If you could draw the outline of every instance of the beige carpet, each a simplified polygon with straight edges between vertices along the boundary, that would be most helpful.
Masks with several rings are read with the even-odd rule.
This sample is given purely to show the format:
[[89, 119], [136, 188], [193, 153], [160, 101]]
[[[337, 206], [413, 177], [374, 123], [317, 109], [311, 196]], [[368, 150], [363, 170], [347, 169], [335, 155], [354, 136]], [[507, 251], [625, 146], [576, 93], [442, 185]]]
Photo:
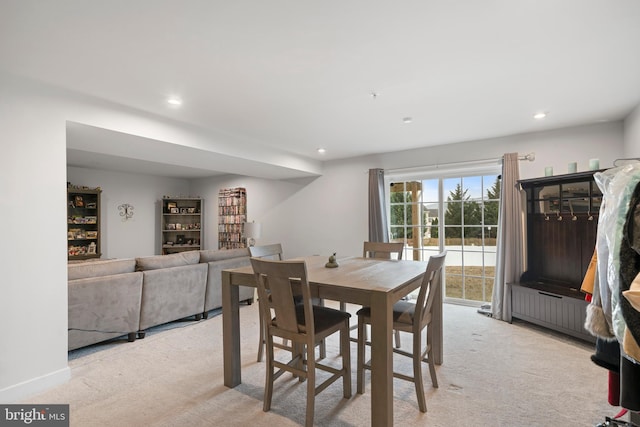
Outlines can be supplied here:
[[[305, 384], [283, 376], [276, 385], [272, 408], [268, 414], [262, 411], [264, 363], [255, 363], [258, 325], [257, 305], [241, 306], [243, 383], [234, 389], [223, 386], [222, 345], [222, 319], [219, 315], [202, 321], [177, 322], [149, 332], [146, 338], [132, 343], [121, 340], [70, 352], [71, 380], [66, 384], [30, 399], [26, 403], [70, 403], [71, 426], [129, 427], [152, 426], [295, 426], [304, 422]], [[425, 374], [428, 413], [419, 412], [412, 383], [399, 380], [394, 381], [394, 425], [464, 426], [593, 426], [620, 410], [607, 404], [607, 372], [590, 361], [593, 346], [520, 322], [509, 324], [478, 314], [475, 308], [444, 304], [444, 363], [437, 368], [439, 389], [432, 388], [426, 368]], [[325, 426], [370, 426], [370, 386], [365, 394], [343, 400], [340, 382], [333, 384], [316, 398], [315, 424]], [[409, 360], [398, 356], [396, 369], [410, 372]], [[330, 354], [335, 354], [337, 340], [328, 342]], [[410, 346], [410, 337], [403, 334], [403, 346]], [[353, 359], [355, 368], [355, 344], [351, 344]], [[355, 393], [355, 370], [352, 387]]]

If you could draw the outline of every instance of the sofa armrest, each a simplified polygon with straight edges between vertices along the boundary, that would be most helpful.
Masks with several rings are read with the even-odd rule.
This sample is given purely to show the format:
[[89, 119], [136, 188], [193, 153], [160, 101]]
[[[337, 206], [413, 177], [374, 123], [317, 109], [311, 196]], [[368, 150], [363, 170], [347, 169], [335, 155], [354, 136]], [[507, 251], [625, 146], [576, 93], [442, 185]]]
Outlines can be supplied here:
[[131, 333], [137, 332], [139, 328], [143, 276], [141, 272], [128, 273], [73, 280], [68, 281], [68, 349], [71, 350]]

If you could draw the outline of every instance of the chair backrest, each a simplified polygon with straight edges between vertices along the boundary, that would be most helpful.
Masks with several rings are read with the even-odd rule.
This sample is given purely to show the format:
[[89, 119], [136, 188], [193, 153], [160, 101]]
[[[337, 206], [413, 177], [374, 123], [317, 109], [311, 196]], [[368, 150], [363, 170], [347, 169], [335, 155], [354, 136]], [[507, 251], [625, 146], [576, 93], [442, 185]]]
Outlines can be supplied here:
[[255, 246], [249, 247], [251, 257], [255, 257], [259, 258], [277, 260], [281, 260], [283, 259], [282, 255], [283, 251], [280, 243], [276, 243], [278, 244], [274, 244], [259, 246]]
[[[305, 262], [301, 260], [295, 261], [279, 261], [256, 258], [251, 258], [251, 263], [257, 280], [259, 297], [261, 302], [260, 306], [264, 322], [279, 336], [294, 339], [285, 333], [298, 334], [314, 330], [313, 317], [313, 312]], [[297, 314], [300, 298], [296, 299], [301, 293], [305, 320], [303, 328], [298, 322]], [[283, 336], [282, 331], [286, 331]]]
[[363, 257], [368, 258], [391, 259], [391, 254], [396, 254], [398, 259], [402, 259], [402, 257], [404, 246], [403, 242], [396, 243], [382, 242], [369, 242], [365, 241], [363, 248]]
[[421, 285], [414, 313], [414, 328], [418, 331], [422, 329], [424, 325], [430, 323], [435, 296], [441, 285], [441, 277], [446, 255], [446, 251], [436, 255], [432, 255], [429, 259], [425, 274]]

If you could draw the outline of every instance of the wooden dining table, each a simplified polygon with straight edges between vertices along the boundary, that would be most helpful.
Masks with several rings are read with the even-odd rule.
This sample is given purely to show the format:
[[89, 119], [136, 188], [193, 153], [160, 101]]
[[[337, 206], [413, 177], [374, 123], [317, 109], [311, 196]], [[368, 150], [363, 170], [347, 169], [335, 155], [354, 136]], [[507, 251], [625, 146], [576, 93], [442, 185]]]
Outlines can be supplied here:
[[[313, 296], [329, 300], [341, 301], [371, 307], [371, 340], [372, 344], [371, 365], [371, 426], [393, 426], [393, 352], [392, 341], [393, 331], [392, 310], [393, 304], [420, 286], [428, 262], [404, 260], [386, 260], [356, 257], [338, 259], [338, 268], [326, 268], [327, 257], [317, 256], [298, 258], [303, 259], [307, 265], [308, 279]], [[251, 266], [222, 271], [222, 292], [224, 384], [229, 387], [235, 387], [241, 383], [240, 333], [238, 285], [257, 286]], [[433, 335], [433, 355], [436, 364], [442, 364], [442, 293], [436, 295], [431, 332]]]

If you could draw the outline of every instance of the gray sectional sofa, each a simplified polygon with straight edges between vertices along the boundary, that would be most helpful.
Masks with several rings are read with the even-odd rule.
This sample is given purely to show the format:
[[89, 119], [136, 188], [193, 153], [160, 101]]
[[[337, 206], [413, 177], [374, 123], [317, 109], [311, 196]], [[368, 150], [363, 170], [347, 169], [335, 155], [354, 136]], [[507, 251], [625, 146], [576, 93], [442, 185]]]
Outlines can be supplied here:
[[[68, 291], [69, 309], [68, 332], [68, 349], [72, 350], [99, 342], [126, 335], [129, 341], [135, 340], [136, 336], [143, 338], [147, 328], [192, 316], [199, 320], [211, 310], [221, 307], [221, 270], [250, 265], [248, 249], [229, 250], [206, 250], [126, 259], [88, 261], [68, 264]], [[252, 303], [254, 296], [254, 288], [240, 287], [240, 300]]]

